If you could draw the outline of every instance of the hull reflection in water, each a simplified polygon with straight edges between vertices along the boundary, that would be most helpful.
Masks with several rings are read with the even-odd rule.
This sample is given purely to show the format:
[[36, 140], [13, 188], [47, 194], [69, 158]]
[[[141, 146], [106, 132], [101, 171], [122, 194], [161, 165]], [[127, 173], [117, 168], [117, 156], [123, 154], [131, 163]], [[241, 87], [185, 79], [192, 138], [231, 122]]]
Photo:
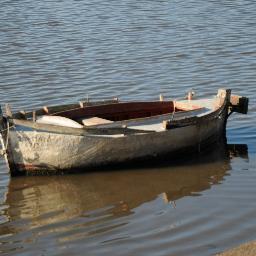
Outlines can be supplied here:
[[230, 169], [230, 158], [239, 157], [247, 158], [247, 145], [227, 145], [221, 144], [218, 151], [210, 152], [197, 157], [193, 160], [186, 160], [186, 164], [178, 162], [174, 165], [170, 165], [167, 161], [161, 163], [161, 166], [150, 167], [146, 165], [142, 166], [138, 169], [125, 170], [119, 171], [94, 172], [81, 175], [56, 176], [40, 177], [18, 177], [10, 180], [9, 189], [6, 203], [10, 206], [6, 213], [11, 220], [19, 218], [25, 219], [30, 218], [34, 225], [45, 220], [34, 219], [48, 213], [63, 210], [62, 214], [58, 214], [57, 219], [64, 219], [69, 217], [82, 215], [89, 211], [108, 206], [114, 211], [116, 207], [123, 211], [135, 208], [143, 203], [154, 199], [160, 194], [164, 193], [165, 200], [170, 201], [174, 201], [185, 196], [194, 195], [198, 192], [208, 189], [213, 185], [221, 182]]
[[211, 152], [206, 155], [202, 155], [184, 164], [169, 165], [168, 162], [163, 162], [161, 167], [153, 167], [145, 166], [137, 169], [96, 173], [95, 172], [79, 175], [40, 177], [19, 177], [11, 179], [6, 201], [7, 208], [4, 215], [8, 221], [0, 225], [0, 236], [1, 252], [9, 253], [14, 250], [24, 250], [24, 246], [30, 248], [40, 238], [47, 239], [47, 243], [54, 243], [54, 247], [64, 242], [70, 242], [77, 239], [84, 239], [93, 235], [112, 230], [127, 224], [124, 216], [132, 215], [138, 206], [145, 207], [145, 211], [150, 211], [143, 203], [158, 199], [163, 206], [170, 202], [172, 207], [178, 207], [178, 199], [187, 196], [192, 196], [211, 188], [211, 186], [222, 182], [225, 176], [231, 168], [230, 159], [234, 157], [247, 157], [247, 145], [228, 145], [221, 144], [218, 151]]

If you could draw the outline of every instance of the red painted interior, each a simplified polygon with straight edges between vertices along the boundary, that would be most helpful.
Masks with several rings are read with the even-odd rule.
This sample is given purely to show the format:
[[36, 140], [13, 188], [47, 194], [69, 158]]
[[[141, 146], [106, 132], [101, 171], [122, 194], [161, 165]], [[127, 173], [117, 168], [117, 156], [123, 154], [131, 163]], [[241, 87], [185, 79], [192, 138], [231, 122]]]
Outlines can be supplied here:
[[162, 101], [164, 102], [158, 101], [160, 102], [138, 102], [120, 103], [116, 103], [104, 105], [91, 106], [87, 106], [83, 108], [62, 112], [60, 115], [78, 121], [84, 118], [94, 117], [98, 117], [114, 121], [118, 121], [131, 119], [147, 117], [164, 114], [173, 112], [173, 101]]

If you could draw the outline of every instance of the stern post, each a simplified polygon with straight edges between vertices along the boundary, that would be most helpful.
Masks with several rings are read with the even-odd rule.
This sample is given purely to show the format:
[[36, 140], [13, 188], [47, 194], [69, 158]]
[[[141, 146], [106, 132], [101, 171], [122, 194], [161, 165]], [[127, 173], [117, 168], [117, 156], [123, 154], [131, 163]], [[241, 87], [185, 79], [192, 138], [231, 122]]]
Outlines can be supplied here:
[[217, 96], [222, 100], [220, 101], [224, 100], [224, 121], [223, 132], [226, 137], [226, 130], [227, 120], [232, 113], [236, 112], [242, 114], [247, 114], [248, 112], [249, 98], [237, 95], [235, 95], [231, 94], [231, 89], [220, 89], [218, 90], [218, 94]]
[[231, 89], [219, 89], [218, 92], [217, 97], [219, 97], [221, 105], [222, 103], [223, 105], [223, 110], [221, 115], [224, 121], [222, 129], [222, 132], [223, 138], [226, 138], [226, 130], [227, 120], [229, 116], [230, 103], [231, 93]]

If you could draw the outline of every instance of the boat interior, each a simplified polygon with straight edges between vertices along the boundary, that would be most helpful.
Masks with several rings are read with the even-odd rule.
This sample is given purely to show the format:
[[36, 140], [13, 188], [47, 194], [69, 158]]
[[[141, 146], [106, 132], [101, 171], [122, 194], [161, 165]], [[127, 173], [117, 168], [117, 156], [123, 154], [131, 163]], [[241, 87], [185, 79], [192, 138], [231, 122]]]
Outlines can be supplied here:
[[[6, 107], [6, 116], [18, 121], [24, 125], [32, 126], [36, 123], [39, 123], [38, 129], [42, 128], [41, 124], [74, 128], [85, 128], [89, 127], [96, 128], [128, 128], [141, 130], [160, 131], [183, 125], [188, 119], [206, 116], [206, 115], [218, 110], [225, 102], [221, 96], [224, 91], [220, 90], [220, 94], [210, 99], [204, 99], [192, 100], [188, 97], [186, 100], [170, 101], [163, 100], [160, 96], [160, 101], [134, 102], [121, 102], [117, 99], [90, 102], [89, 100], [73, 104], [46, 107], [30, 112], [20, 111], [13, 114], [8, 104]], [[235, 95], [231, 95], [231, 112], [247, 113], [248, 107], [248, 98]]]
[[[80, 123], [85, 119], [89, 118], [96, 117], [108, 120], [113, 122], [134, 119], [150, 117], [170, 113], [172, 113], [174, 109], [173, 103], [172, 101], [166, 102], [140, 102], [118, 103], [110, 104], [94, 106], [86, 106], [88, 107], [78, 109], [65, 111], [62, 113], [60, 113], [60, 116], [66, 117], [76, 121]], [[174, 111], [182, 111], [177, 109]]]
[[19, 119], [24, 119], [46, 124], [58, 125], [76, 128], [89, 127], [109, 128], [116, 127], [123, 127], [135, 129], [140, 129], [158, 131], [163, 130], [163, 121], [174, 117], [172, 115], [183, 117], [202, 113], [202, 106], [198, 105], [186, 100], [177, 102], [169, 101], [139, 102], [121, 102], [115, 101], [96, 103], [80, 102], [79, 104], [61, 105], [63, 106], [44, 107], [36, 111], [26, 113], [22, 111], [13, 115], [14, 118]]
[[[174, 113], [174, 106], [175, 104], [175, 112], [186, 111], [190, 110], [199, 109], [201, 106], [196, 106], [176, 104], [173, 103], [173, 101], [163, 101], [141, 102], [119, 102], [114, 100], [112, 101], [107, 101], [87, 103], [72, 104], [59, 106], [45, 107], [34, 112], [37, 116], [43, 115], [56, 115], [65, 117], [79, 122], [83, 118], [95, 117], [95, 116], [113, 121], [119, 121], [139, 118], [143, 118], [170, 113]], [[27, 119], [32, 118], [33, 112], [20, 111], [13, 116], [16, 118], [20, 118]]]

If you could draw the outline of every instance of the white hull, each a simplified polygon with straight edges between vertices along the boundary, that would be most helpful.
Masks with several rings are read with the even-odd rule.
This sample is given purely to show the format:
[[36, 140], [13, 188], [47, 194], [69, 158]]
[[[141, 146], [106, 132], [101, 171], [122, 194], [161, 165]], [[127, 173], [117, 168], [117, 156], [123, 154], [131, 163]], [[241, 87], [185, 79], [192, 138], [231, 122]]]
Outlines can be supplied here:
[[101, 165], [105, 165], [111, 163], [118, 163], [144, 157], [153, 157], [169, 153], [175, 153], [179, 151], [188, 149], [192, 147], [199, 151], [201, 147], [209, 138], [216, 137], [223, 133], [224, 119], [220, 119], [215, 122], [211, 122], [198, 126], [186, 126], [178, 129], [168, 130], [160, 132], [144, 134], [128, 135], [122, 135], [114, 137], [108, 136], [103, 137], [95, 135], [87, 136], [79, 136], [32, 131], [10, 131], [11, 150], [14, 162], [18, 169], [23, 171], [40, 170], [67, 170]]

